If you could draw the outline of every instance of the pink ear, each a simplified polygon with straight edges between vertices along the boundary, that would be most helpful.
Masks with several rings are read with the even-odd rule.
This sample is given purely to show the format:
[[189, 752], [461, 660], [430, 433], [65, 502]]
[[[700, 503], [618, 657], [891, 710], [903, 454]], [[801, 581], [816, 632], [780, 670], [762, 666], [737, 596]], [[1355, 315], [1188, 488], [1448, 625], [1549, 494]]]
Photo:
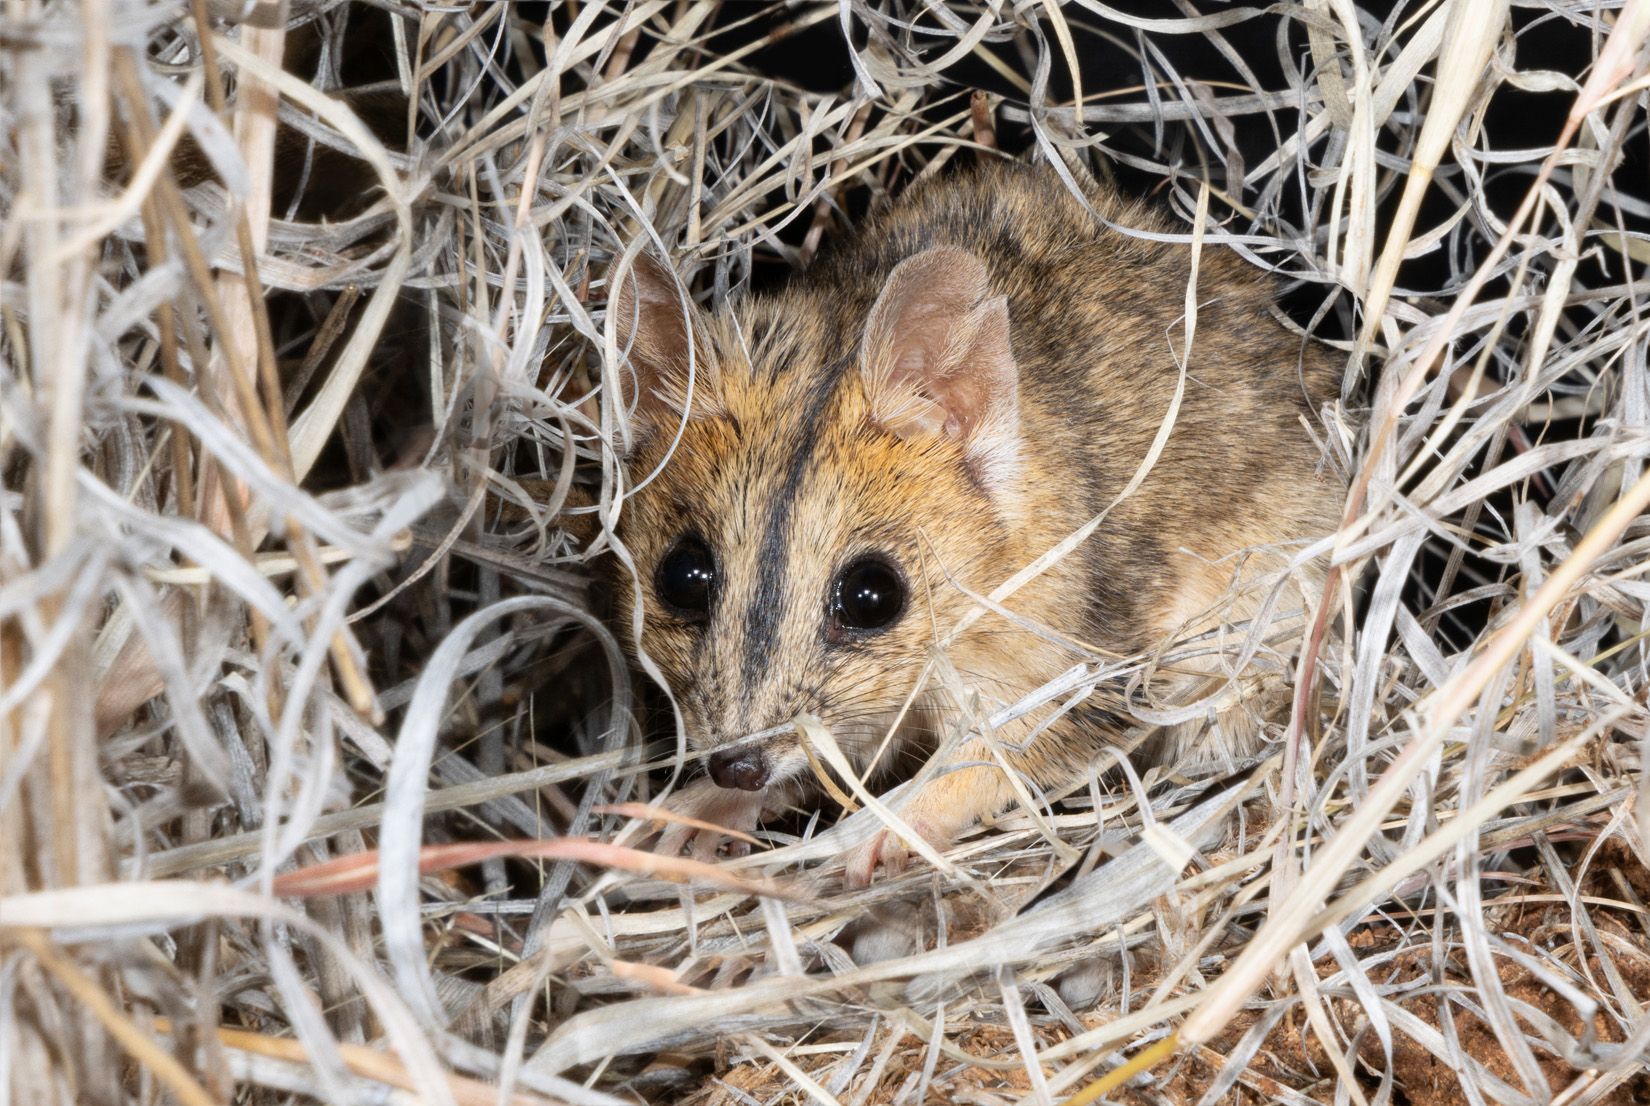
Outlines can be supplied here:
[[610, 292], [609, 311], [613, 319], [616, 342], [622, 363], [626, 357], [635, 376], [635, 392], [627, 392], [626, 399], [635, 401], [628, 421], [632, 439], [668, 423], [672, 425], [689, 409], [688, 385], [692, 352], [693, 397], [691, 406], [697, 413], [710, 403], [712, 375], [704, 352], [700, 315], [664, 264], [650, 254], [641, 254]]
[[972, 473], [989, 491], [997, 491], [1017, 473], [1020, 448], [1017, 365], [1013, 357], [1006, 296], [991, 297], [986, 268], [974, 254], [956, 247], [933, 247], [898, 264], [890, 274], [868, 318], [862, 347], [863, 369], [876, 423], [904, 439], [943, 434], [960, 442]]

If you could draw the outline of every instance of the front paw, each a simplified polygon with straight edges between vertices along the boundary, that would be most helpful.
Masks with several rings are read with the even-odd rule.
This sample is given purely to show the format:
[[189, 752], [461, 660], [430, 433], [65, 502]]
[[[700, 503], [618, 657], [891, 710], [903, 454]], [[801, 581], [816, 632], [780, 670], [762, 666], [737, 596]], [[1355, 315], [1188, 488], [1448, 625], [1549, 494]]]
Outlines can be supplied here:
[[664, 804], [665, 809], [685, 820], [668, 822], [655, 847], [656, 852], [669, 856], [689, 855], [700, 861], [713, 862], [719, 855], [742, 856], [750, 851], [752, 841], [749, 837], [764, 813], [766, 792], [724, 788], [707, 778], [701, 778], [674, 792]]
[[[890, 876], [897, 876], [907, 868], [911, 849], [901, 835], [890, 828], [883, 828], [847, 854], [843, 880], [847, 889], [859, 889], [869, 885], [879, 867]], [[909, 829], [937, 852], [943, 852], [952, 844], [958, 831], [929, 819], [907, 815], [904, 820]]]

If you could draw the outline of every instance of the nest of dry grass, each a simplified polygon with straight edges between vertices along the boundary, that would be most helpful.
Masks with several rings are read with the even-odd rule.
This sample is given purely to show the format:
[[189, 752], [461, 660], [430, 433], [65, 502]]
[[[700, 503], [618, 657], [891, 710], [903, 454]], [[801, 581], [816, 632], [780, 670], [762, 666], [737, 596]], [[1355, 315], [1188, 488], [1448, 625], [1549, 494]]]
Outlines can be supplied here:
[[[1134, 6], [980, 3], [720, 4], [84, 3], [13, 0], [0, 20], [0, 1101], [820, 1102], [1621, 1102], [1650, 1096], [1650, 868], [1643, 817], [1650, 413], [1645, 87], [1650, 3], [1441, 3]], [[673, 754], [599, 609], [590, 566], [611, 544], [568, 504], [619, 494], [604, 279], [638, 241], [670, 256], [710, 302], [773, 278], [915, 178], [996, 148], [1071, 159], [1152, 193], [1206, 240], [1278, 272], [1288, 316], [1346, 354], [1347, 389], [1318, 430], [1352, 487], [1318, 623], [1293, 643], [1296, 698], [1259, 759], [1220, 779], [1141, 764], [1055, 796], [1046, 835], [1022, 814], [962, 841], [951, 880], [925, 868], [852, 895], [839, 890], [833, 814], [776, 827], [752, 857], [700, 872], [611, 844], [671, 774]]]

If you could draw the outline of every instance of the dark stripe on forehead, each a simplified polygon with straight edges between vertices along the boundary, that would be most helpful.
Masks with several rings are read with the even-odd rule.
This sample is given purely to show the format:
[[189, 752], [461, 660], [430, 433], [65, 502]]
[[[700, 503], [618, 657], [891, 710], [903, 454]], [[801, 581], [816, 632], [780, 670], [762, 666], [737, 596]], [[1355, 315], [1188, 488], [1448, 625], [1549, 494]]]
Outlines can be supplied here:
[[744, 651], [741, 664], [742, 688], [747, 695], [759, 682], [763, 671], [777, 644], [781, 622], [788, 562], [786, 539], [799, 493], [817, 446], [826, 409], [852, 358], [845, 358], [826, 368], [806, 398], [794, 451], [788, 460], [763, 531], [756, 569], [756, 586], [745, 614]]

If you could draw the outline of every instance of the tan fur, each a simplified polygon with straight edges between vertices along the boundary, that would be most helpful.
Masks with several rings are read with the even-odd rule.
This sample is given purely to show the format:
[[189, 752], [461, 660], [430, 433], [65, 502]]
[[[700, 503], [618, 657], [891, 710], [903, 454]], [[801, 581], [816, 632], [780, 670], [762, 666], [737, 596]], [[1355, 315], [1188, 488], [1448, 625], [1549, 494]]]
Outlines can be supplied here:
[[[658, 478], [625, 504], [620, 530], [643, 580], [643, 648], [660, 666], [681, 705], [690, 744], [710, 749], [808, 712], [820, 716], [846, 748], [866, 757], [905, 702], [936, 641], [974, 607], [963, 588], [983, 595], [1090, 519], [1118, 495], [1144, 458], [1175, 393], [1189, 262], [1186, 246], [1143, 241], [1106, 228], [1047, 170], [1000, 164], [918, 187], [785, 289], [708, 317], [688, 314], [646, 267], [614, 297], [621, 343], [632, 349], [639, 389], [631, 470], [639, 476], [659, 466], [683, 416], [687, 333], [691, 328], [696, 391], [679, 444]], [[1084, 545], [1011, 597], [1010, 610], [1065, 637], [1126, 657], [1255, 612], [1260, 591], [1230, 601], [1240, 562], [1250, 582], [1277, 572], [1297, 543], [1332, 531], [1342, 490], [1319, 472], [1318, 453], [1303, 425], [1335, 390], [1328, 359], [1269, 318], [1270, 283], [1234, 256], [1212, 248], [1203, 253], [1196, 337], [1179, 417], [1156, 468]], [[988, 614], [949, 649], [949, 661], [988, 706], [1010, 703], [1083, 658], [1068, 648]], [[888, 555], [908, 576], [913, 600], [890, 629], [843, 645], [822, 631], [832, 579], [849, 559], [865, 550]], [[1079, 778], [1116, 728], [1075, 712], [1017, 752], [1035, 717], [994, 736], [1033, 791]], [[982, 765], [937, 776], [905, 808], [912, 827], [939, 844], [1014, 800], [1004, 773]], [[651, 575], [679, 536], [692, 529], [715, 550], [720, 585], [708, 624], [682, 623], [660, 606]], [[773, 784], [740, 804], [705, 782], [702, 802], [743, 825], [808, 772], [795, 736], [768, 741]], [[1168, 229], [1153, 212], [1094, 188], [1088, 199], [1100, 216], [1128, 228]], [[897, 839], [881, 838], [850, 863], [851, 880], [902, 858]], [[922, 702], [918, 724], [946, 720], [953, 705], [937, 692]], [[958, 762], [993, 760], [986, 737], [958, 749]], [[924, 279], [901, 283], [895, 267], [939, 248], [905, 270]], [[1177, 695], [1196, 691], [1189, 676], [1167, 682]], [[1221, 675], [1217, 659], [1192, 670]], [[1299, 610], [1299, 588], [1281, 606]]]

